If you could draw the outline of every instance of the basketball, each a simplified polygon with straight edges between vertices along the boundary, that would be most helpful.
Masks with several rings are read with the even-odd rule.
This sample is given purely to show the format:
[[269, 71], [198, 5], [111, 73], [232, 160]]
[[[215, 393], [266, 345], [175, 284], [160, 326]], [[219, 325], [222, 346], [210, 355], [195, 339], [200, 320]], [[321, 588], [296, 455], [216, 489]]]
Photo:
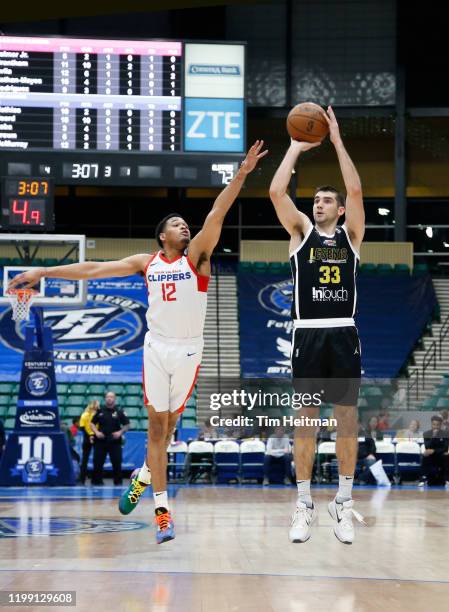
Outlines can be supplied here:
[[309, 102], [301, 103], [292, 108], [288, 115], [286, 124], [288, 133], [293, 140], [304, 141], [312, 143], [322, 141], [327, 135], [329, 131], [328, 124], [325, 117], [325, 111], [319, 105]]

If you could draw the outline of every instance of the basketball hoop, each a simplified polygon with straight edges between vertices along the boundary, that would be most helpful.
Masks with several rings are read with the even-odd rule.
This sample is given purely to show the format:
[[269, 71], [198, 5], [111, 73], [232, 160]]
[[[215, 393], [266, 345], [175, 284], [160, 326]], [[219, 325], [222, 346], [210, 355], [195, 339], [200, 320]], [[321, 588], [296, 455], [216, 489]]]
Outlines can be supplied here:
[[35, 296], [38, 292], [34, 289], [30, 288], [22, 288], [20, 289], [13, 289], [8, 292], [8, 296], [10, 300], [12, 308], [12, 319], [15, 321], [29, 320], [29, 315], [31, 304]]

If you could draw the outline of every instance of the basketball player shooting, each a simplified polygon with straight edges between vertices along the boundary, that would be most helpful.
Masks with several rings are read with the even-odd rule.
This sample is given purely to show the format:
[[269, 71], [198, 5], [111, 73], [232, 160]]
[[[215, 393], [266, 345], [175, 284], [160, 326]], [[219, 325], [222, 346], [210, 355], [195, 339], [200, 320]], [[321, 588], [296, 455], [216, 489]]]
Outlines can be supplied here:
[[201, 229], [192, 240], [187, 222], [177, 213], [168, 214], [157, 226], [155, 237], [161, 249], [153, 254], [137, 254], [118, 261], [104, 262], [86, 262], [49, 268], [37, 268], [18, 275], [11, 281], [8, 290], [20, 286], [33, 286], [43, 277], [77, 280], [127, 276], [141, 273], [144, 277], [148, 289], [147, 333], [145, 337], [143, 359], [143, 381], [144, 401], [149, 414], [148, 448], [146, 460], [119, 501], [119, 509], [122, 514], [129, 514], [137, 505], [146, 487], [152, 482], [155, 506], [156, 540], [159, 544], [175, 538], [174, 525], [169, 508], [166, 483], [167, 449], [177, 422], [194, 387], [201, 361], [203, 348], [203, 333], [206, 311], [207, 291], [211, 270], [211, 255], [219, 240], [225, 216], [239, 194], [247, 176], [269, 151], [262, 151], [264, 142], [258, 140], [249, 150], [236, 175], [218, 196]]
[[[313, 211], [314, 225], [306, 215], [297, 209], [287, 192], [293, 170], [300, 155], [320, 144], [292, 140], [289, 148], [271, 183], [270, 196], [280, 222], [290, 235], [289, 253], [294, 285], [293, 293], [292, 314], [294, 326], [291, 357], [294, 388], [297, 393], [319, 394], [323, 401], [333, 403], [337, 427], [336, 453], [339, 465], [339, 487], [335, 499], [329, 503], [328, 510], [334, 522], [334, 533], [341, 542], [351, 544], [354, 539], [353, 515], [362, 522], [362, 517], [353, 510], [352, 489], [358, 448], [357, 433], [357, 403], [361, 374], [360, 342], [353, 318], [356, 306], [356, 273], [365, 224], [361, 182], [356, 169], [344, 146], [333, 110], [328, 106], [327, 113], [323, 112], [329, 127], [329, 134], [337, 155], [346, 190], [346, 198], [333, 187], [326, 185], [317, 189], [314, 196]], [[298, 492], [297, 504], [292, 520], [289, 536], [291, 542], [305, 542], [310, 538], [312, 525], [318, 515], [311, 497], [310, 485], [315, 453], [316, 428], [306, 426], [296, 429], [294, 451]], [[303, 400], [300, 415], [315, 419], [319, 417], [319, 405], [306, 405]], [[338, 225], [338, 221], [345, 214], [344, 225]]]

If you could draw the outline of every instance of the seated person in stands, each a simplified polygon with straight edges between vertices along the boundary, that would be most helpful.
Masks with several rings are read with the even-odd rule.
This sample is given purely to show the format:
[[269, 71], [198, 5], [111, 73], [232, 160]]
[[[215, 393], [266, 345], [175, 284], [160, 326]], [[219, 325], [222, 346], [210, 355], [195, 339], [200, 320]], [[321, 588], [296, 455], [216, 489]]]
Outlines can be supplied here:
[[378, 417], [376, 416], [372, 416], [369, 420], [366, 429], [366, 436], [369, 437], [373, 438], [374, 440], [378, 440], [382, 439], [383, 436], [381, 432], [378, 427], [379, 421]]
[[368, 436], [361, 423], [359, 423], [359, 435], [357, 465], [358, 479], [361, 484], [375, 484], [376, 481], [369, 468], [377, 461], [376, 456], [376, 448], [375, 441], [372, 436]]
[[264, 462], [264, 479], [263, 484], [268, 486], [269, 482], [270, 469], [273, 462], [281, 462], [283, 467], [284, 472], [283, 474], [284, 484], [291, 484], [291, 461], [292, 459], [289, 439], [285, 434], [285, 429], [281, 426], [277, 426], [274, 431], [273, 435], [269, 436], [266, 446], [266, 452]]
[[414, 440], [418, 439], [423, 437], [423, 433], [420, 427], [420, 422], [416, 419], [412, 419], [409, 424], [408, 429], [400, 430], [397, 434], [397, 439]]
[[440, 411], [440, 415], [442, 419], [442, 429], [445, 430], [449, 430], [449, 425], [448, 418], [449, 412], [447, 409], [443, 409]]
[[449, 487], [449, 434], [448, 430], [442, 430], [443, 419], [438, 414], [431, 417], [431, 429], [424, 433], [424, 441], [425, 449], [422, 459], [422, 475], [419, 485], [423, 486], [427, 484], [431, 481], [436, 483], [444, 481]]
[[198, 435], [198, 440], [202, 440], [217, 439], [219, 436], [216, 428], [212, 426], [210, 422], [210, 418], [207, 418], [204, 422], [202, 427]]
[[386, 411], [380, 411], [378, 419], [378, 424], [377, 429], [382, 432], [390, 429], [389, 418], [389, 413]]

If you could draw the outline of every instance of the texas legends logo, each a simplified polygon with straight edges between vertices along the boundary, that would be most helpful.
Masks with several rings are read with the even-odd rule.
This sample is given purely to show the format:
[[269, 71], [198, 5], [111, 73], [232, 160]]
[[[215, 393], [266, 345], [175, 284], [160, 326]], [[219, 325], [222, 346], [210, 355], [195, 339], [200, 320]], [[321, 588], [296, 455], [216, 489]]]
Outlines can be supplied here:
[[[146, 314], [147, 306], [141, 302], [125, 296], [98, 294], [89, 294], [85, 307], [74, 309], [59, 308], [55, 309], [46, 309], [44, 313], [45, 322], [52, 328], [54, 344], [55, 373], [74, 374], [108, 374], [111, 370], [111, 365], [101, 365], [101, 362], [108, 361], [116, 357], [126, 356], [142, 348], [146, 331]], [[19, 352], [23, 351], [24, 343], [24, 328], [14, 323], [11, 318], [10, 311], [6, 310], [0, 318], [0, 339], [11, 348]], [[45, 381], [38, 371], [30, 376], [27, 384], [32, 395], [44, 394]]]

